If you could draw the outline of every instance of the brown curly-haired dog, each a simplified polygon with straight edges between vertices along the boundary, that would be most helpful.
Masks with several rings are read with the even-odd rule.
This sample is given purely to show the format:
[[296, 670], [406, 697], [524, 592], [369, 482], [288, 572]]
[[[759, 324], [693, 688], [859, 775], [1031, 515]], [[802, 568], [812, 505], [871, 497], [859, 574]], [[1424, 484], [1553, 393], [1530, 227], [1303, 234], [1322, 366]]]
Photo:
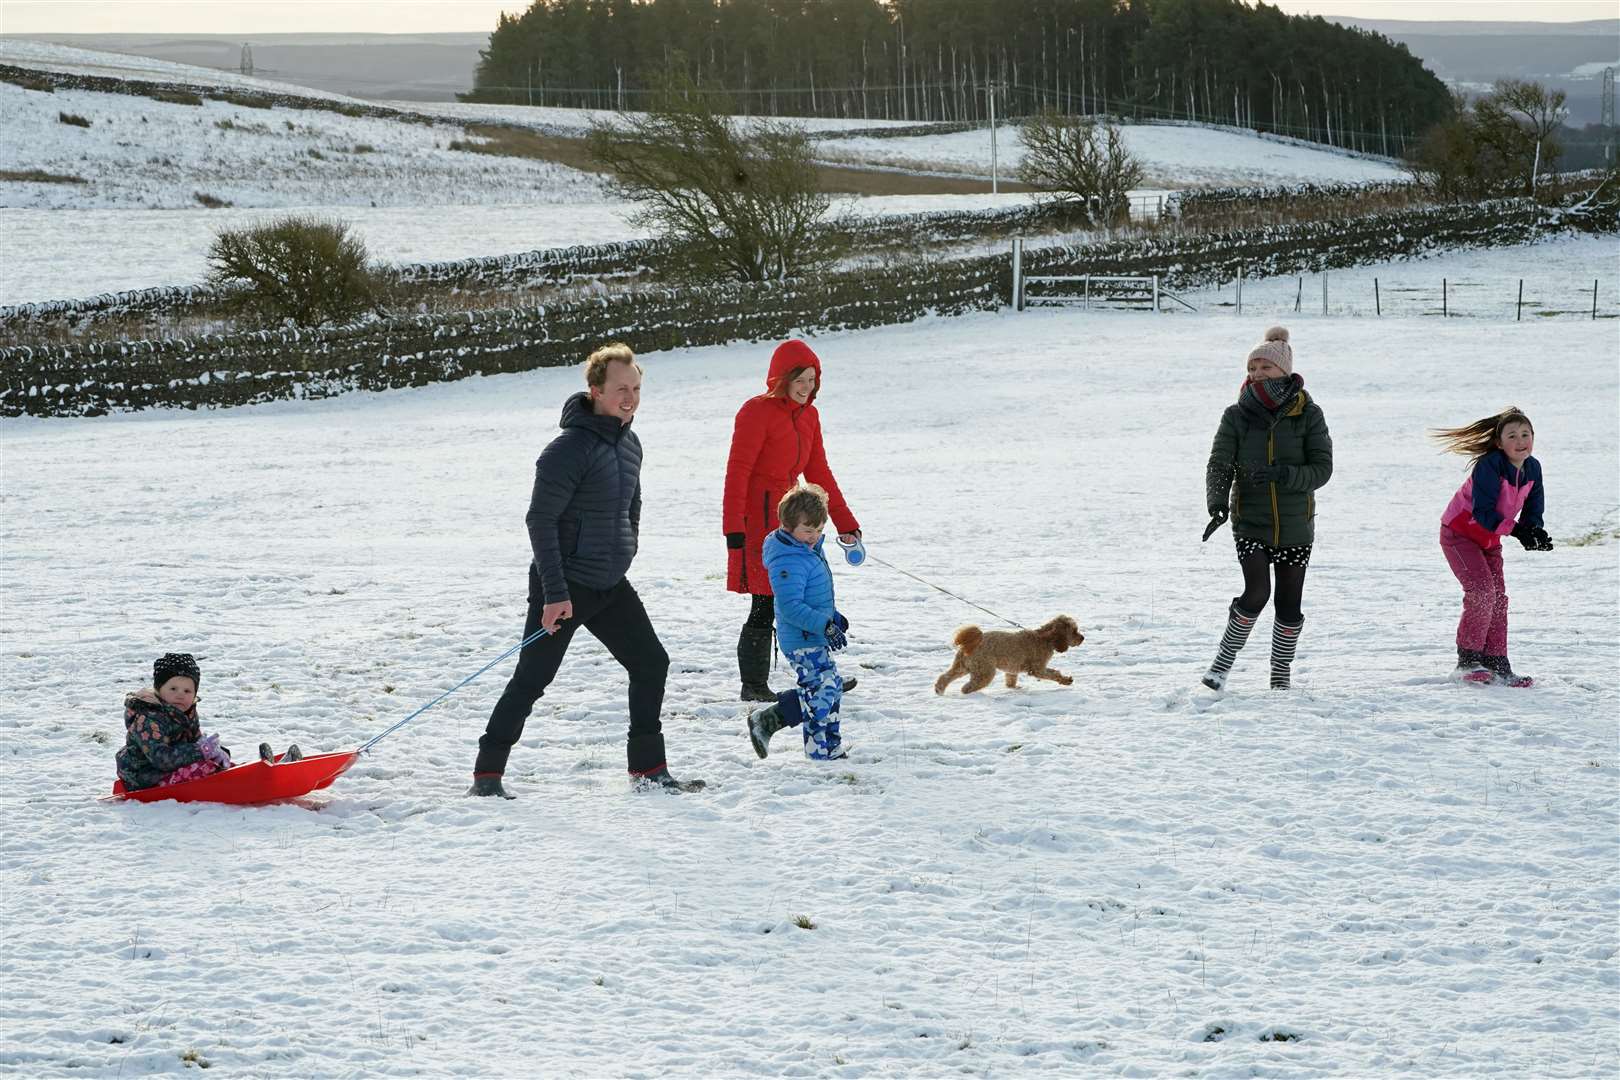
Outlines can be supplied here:
[[976, 626], [964, 626], [956, 632], [953, 641], [957, 651], [951, 667], [937, 679], [934, 687], [936, 694], [943, 694], [950, 683], [963, 674], [970, 675], [962, 691], [965, 695], [982, 689], [991, 682], [997, 669], [1004, 672], [1006, 687], [1016, 687], [1019, 673], [1054, 681], [1065, 686], [1072, 684], [1073, 680], [1048, 666], [1054, 652], [1064, 652], [1085, 642], [1075, 620], [1065, 615], [1056, 617], [1034, 630], [984, 632]]

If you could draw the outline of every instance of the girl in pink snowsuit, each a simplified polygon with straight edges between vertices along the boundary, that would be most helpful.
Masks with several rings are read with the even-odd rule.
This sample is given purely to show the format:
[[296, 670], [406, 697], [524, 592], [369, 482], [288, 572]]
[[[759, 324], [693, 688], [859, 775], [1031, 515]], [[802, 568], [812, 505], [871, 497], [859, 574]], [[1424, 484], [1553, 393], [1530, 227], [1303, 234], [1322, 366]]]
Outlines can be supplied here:
[[1471, 474], [1450, 500], [1441, 518], [1440, 545], [1450, 567], [1464, 589], [1463, 608], [1456, 636], [1459, 663], [1452, 676], [1466, 682], [1528, 687], [1533, 679], [1513, 673], [1507, 654], [1507, 604], [1500, 538], [1512, 534], [1526, 550], [1547, 551], [1554, 547], [1543, 525], [1544, 495], [1540, 462], [1531, 455], [1535, 433], [1529, 419], [1514, 406], [1463, 427], [1437, 430], [1432, 434], [1446, 450], [1472, 457]]

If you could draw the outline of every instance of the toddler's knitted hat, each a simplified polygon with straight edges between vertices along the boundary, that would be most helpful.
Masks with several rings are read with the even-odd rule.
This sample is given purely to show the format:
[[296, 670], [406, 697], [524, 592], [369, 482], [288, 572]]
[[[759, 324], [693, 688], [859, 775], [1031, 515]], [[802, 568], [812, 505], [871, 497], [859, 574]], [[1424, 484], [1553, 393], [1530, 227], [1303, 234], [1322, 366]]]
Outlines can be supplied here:
[[1293, 374], [1293, 355], [1289, 340], [1289, 331], [1281, 326], [1275, 326], [1268, 329], [1265, 333], [1263, 342], [1250, 351], [1246, 360], [1263, 359], [1270, 360], [1287, 375]]
[[190, 677], [195, 685], [200, 685], [200, 670], [194, 657], [188, 653], [167, 653], [155, 661], [153, 667], [154, 688], [160, 688], [171, 678], [178, 676]]

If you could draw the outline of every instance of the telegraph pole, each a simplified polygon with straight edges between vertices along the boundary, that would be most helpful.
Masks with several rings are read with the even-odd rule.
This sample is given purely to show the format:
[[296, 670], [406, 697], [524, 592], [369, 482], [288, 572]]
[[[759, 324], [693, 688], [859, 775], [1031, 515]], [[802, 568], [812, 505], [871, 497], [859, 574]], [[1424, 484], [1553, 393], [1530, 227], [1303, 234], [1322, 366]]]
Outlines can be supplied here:
[[1610, 165], [1614, 165], [1616, 136], [1615, 127], [1616, 122], [1615, 111], [1615, 67], [1604, 68], [1602, 75], [1601, 122], [1605, 144], [1605, 162]]

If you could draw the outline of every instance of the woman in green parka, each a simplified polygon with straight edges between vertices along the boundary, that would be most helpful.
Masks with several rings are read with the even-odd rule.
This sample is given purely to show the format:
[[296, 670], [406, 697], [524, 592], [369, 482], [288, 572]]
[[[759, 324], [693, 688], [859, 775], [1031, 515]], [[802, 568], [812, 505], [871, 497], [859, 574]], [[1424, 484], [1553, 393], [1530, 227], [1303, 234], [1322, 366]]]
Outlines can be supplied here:
[[1271, 594], [1273, 572], [1276, 586], [1270, 669], [1270, 688], [1288, 689], [1303, 619], [1300, 602], [1314, 538], [1315, 490], [1327, 484], [1332, 472], [1332, 442], [1322, 410], [1303, 388], [1303, 378], [1293, 373], [1293, 357], [1287, 329], [1273, 326], [1247, 357], [1247, 376], [1235, 404], [1226, 407], [1214, 440], [1206, 472], [1207, 505], [1211, 518], [1204, 540], [1230, 518], [1244, 580], [1244, 594], [1233, 599], [1215, 660], [1201, 681], [1213, 690], [1222, 690], [1234, 662]]

